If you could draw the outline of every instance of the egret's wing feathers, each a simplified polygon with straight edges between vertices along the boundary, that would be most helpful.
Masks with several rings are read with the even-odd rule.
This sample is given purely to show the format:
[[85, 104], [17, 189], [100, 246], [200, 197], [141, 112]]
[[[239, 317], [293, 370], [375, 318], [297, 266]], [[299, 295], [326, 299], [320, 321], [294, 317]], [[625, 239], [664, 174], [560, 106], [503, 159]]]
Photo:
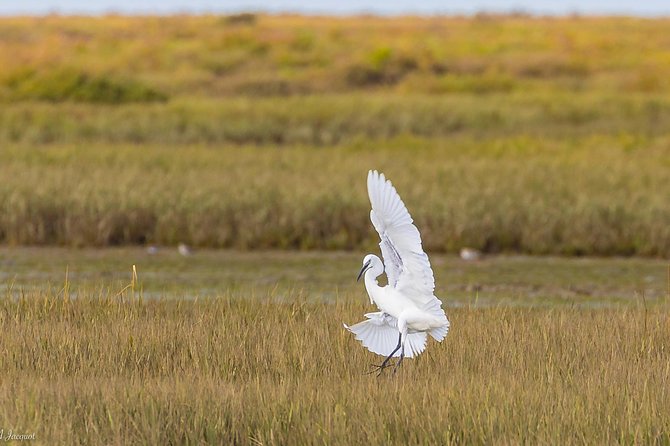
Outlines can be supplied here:
[[[383, 220], [379, 217], [380, 212], [376, 212], [373, 203], [373, 208], [370, 213], [370, 217], [373, 225], [379, 234], [381, 239], [380, 246], [384, 261], [384, 265], [389, 285], [395, 287], [397, 283], [399, 275], [402, 270], [402, 259], [396, 248], [391, 240], [387, 231], [388, 223]], [[372, 196], [370, 193], [370, 198], [372, 203]], [[411, 216], [409, 225], [411, 225]], [[370, 181], [368, 181], [368, 185], [370, 185]]]
[[[344, 325], [345, 328], [354, 333], [357, 340], [361, 341], [364, 346], [370, 351], [379, 355], [388, 356], [397, 346], [399, 333], [397, 329], [397, 319], [385, 313], [377, 312], [364, 315], [369, 319], [350, 326]], [[427, 340], [427, 336], [425, 332], [408, 333], [405, 345], [405, 357], [411, 358], [419, 355], [425, 348]], [[401, 352], [399, 349], [393, 356], [398, 358]]]
[[[382, 240], [379, 245], [384, 259], [384, 265], [387, 276], [388, 282], [392, 287], [396, 287], [403, 266], [401, 257], [386, 232], [380, 235]], [[371, 218], [374, 214], [374, 211], [371, 211]]]
[[420, 248], [421, 241], [411, 216], [391, 183], [385, 180], [384, 175], [374, 171], [369, 171], [367, 181], [368, 193], [372, 207], [370, 218], [381, 239], [380, 246], [384, 262], [389, 285], [395, 287], [403, 268], [403, 260], [397, 246], [399, 231], [408, 228], [414, 228], [417, 237], [406, 238], [406, 242], [413, 241], [415, 246], [417, 240]]
[[434, 307], [436, 302], [439, 308], [442, 302], [433, 295], [435, 285], [433, 273], [428, 257], [423, 250], [420, 235], [407, 209], [390, 181], [376, 171], [370, 171], [367, 180], [368, 192], [372, 207], [371, 220], [381, 239], [380, 246], [384, 262], [389, 285], [401, 291], [421, 308]]

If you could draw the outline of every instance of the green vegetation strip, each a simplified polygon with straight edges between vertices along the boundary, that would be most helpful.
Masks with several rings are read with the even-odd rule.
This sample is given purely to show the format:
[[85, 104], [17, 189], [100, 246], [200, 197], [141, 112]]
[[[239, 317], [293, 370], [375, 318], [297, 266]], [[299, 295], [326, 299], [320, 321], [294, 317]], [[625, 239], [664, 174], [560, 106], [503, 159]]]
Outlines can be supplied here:
[[609, 93], [521, 93], [480, 96], [464, 94], [446, 95], [415, 95], [364, 93], [284, 98], [258, 98], [238, 97], [222, 100], [200, 99], [180, 99], [166, 103], [107, 106], [84, 104], [14, 103], [0, 108], [0, 143], [26, 145], [104, 143], [182, 145], [268, 145], [283, 146], [304, 145], [328, 147], [353, 143], [383, 146], [389, 138], [412, 136], [419, 138], [449, 140], [458, 137], [470, 138], [482, 145], [492, 144], [491, 140], [510, 136], [548, 138], [579, 148], [577, 137], [606, 135], [620, 137], [625, 146], [640, 147], [651, 145], [657, 137], [667, 136], [670, 125], [670, 96], [643, 94], [620, 95]]
[[182, 242], [198, 246], [242, 248], [356, 249], [374, 244], [364, 179], [369, 168], [381, 169], [393, 181], [416, 220], [428, 250], [454, 252], [466, 245], [489, 252], [670, 256], [670, 203], [665, 192], [670, 190], [668, 138], [662, 137], [647, 139], [630, 134], [574, 136], [566, 139], [520, 136], [482, 140], [471, 137], [431, 140], [406, 137], [380, 142], [363, 141], [329, 148], [304, 147], [206, 146], [173, 147], [122, 145], [3, 146], [0, 158], [0, 241], [12, 244], [109, 245], [146, 243], [173, 245]]
[[[301, 296], [311, 302], [335, 302], [341, 295], [352, 296], [364, 303], [367, 299], [363, 285], [355, 280], [365, 251], [355, 252], [193, 250], [190, 256], [182, 256], [174, 245], [147, 249], [130, 247], [97, 249], [39, 248], [0, 248], [0, 289], [16, 297], [24, 293], [59, 292], [66, 288], [73, 299], [91, 295], [91, 290], [106, 293], [122, 289], [130, 282], [134, 264], [136, 275], [134, 288], [137, 296], [146, 299], [197, 299], [221, 297], [241, 299], [263, 296], [271, 287], [275, 298]], [[436, 279], [436, 293], [448, 307], [481, 306], [584, 307], [590, 308], [628, 306], [659, 306], [670, 300], [669, 263], [663, 260], [635, 258], [592, 258], [513, 256], [487, 256], [477, 261], [465, 261], [454, 255], [443, 255], [429, 252]], [[372, 243], [369, 252], [377, 252], [379, 248]]]

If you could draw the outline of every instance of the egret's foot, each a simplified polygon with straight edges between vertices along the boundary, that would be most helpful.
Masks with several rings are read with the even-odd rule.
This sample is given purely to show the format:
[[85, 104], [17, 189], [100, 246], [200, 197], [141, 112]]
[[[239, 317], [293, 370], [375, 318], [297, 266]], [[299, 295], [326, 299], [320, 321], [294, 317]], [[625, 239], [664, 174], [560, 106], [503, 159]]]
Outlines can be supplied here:
[[374, 368], [364, 374], [370, 374], [377, 373], [378, 378], [379, 377], [384, 369], [388, 368], [392, 365], [390, 362], [386, 361], [379, 365], [375, 364], [370, 365]]
[[[371, 364], [374, 368], [370, 373], [378, 372], [377, 377], [379, 377], [385, 368], [390, 366], [389, 362], [390, 362], [396, 352], [401, 349], [402, 345], [402, 334], [399, 334], [398, 343], [394, 350], [385, 358], [383, 362], [379, 365]], [[403, 355], [405, 354], [401, 354], [401, 359]]]

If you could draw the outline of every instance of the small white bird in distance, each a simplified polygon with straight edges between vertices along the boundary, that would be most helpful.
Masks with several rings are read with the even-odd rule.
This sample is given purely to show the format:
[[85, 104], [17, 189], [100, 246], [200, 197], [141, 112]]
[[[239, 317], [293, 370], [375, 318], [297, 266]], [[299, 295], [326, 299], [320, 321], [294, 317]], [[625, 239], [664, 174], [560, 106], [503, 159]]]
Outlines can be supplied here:
[[459, 254], [462, 260], [469, 261], [476, 261], [481, 259], [481, 252], [473, 248], [465, 247], [461, 249]]
[[192, 255], [193, 253], [190, 247], [184, 243], [180, 243], [177, 248], [180, 255], [181, 255], [186, 257]]
[[[374, 254], [365, 255], [357, 281], [363, 276], [369, 299], [382, 311], [364, 314], [368, 319], [351, 326], [344, 325], [369, 351], [386, 357], [380, 365], [376, 365], [374, 370], [380, 373], [390, 365], [391, 358], [400, 357], [394, 367], [394, 373], [406, 357], [416, 357], [426, 349], [428, 334], [440, 343], [447, 335], [450, 324], [441, 306], [442, 302], [434, 295], [434, 277], [428, 257], [423, 250], [420, 235], [407, 209], [390, 181], [376, 171], [369, 171], [367, 179], [368, 193], [372, 207], [370, 218], [381, 239], [380, 245], [384, 263]], [[389, 284], [383, 287], [378, 285], [377, 278], [385, 271]]]

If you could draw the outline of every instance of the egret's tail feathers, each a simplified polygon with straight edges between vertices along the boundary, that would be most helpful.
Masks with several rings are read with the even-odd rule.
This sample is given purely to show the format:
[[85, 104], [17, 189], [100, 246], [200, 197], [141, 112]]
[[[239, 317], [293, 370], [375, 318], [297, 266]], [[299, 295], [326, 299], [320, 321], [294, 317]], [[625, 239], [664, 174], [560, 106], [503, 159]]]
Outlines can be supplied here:
[[422, 332], [418, 332], [416, 333], [411, 333], [407, 335], [407, 340], [405, 346], [405, 356], [409, 358], [417, 356], [424, 351], [427, 341], [427, 337], [426, 333]]
[[436, 341], [441, 342], [446, 336], [449, 330], [450, 326], [450, 324], [448, 320], [446, 320], [446, 324], [440, 327], [431, 329], [429, 333]]
[[[397, 328], [391, 326], [386, 323], [383, 318], [373, 318], [361, 322], [351, 326], [344, 325], [368, 350], [379, 355], [388, 356], [396, 347], [398, 343], [399, 333]], [[427, 337], [426, 333], [420, 332], [408, 334], [405, 344], [405, 357], [411, 358], [419, 355], [426, 348]], [[399, 350], [392, 356], [399, 357], [401, 352]], [[377, 313], [370, 313], [374, 315]]]

